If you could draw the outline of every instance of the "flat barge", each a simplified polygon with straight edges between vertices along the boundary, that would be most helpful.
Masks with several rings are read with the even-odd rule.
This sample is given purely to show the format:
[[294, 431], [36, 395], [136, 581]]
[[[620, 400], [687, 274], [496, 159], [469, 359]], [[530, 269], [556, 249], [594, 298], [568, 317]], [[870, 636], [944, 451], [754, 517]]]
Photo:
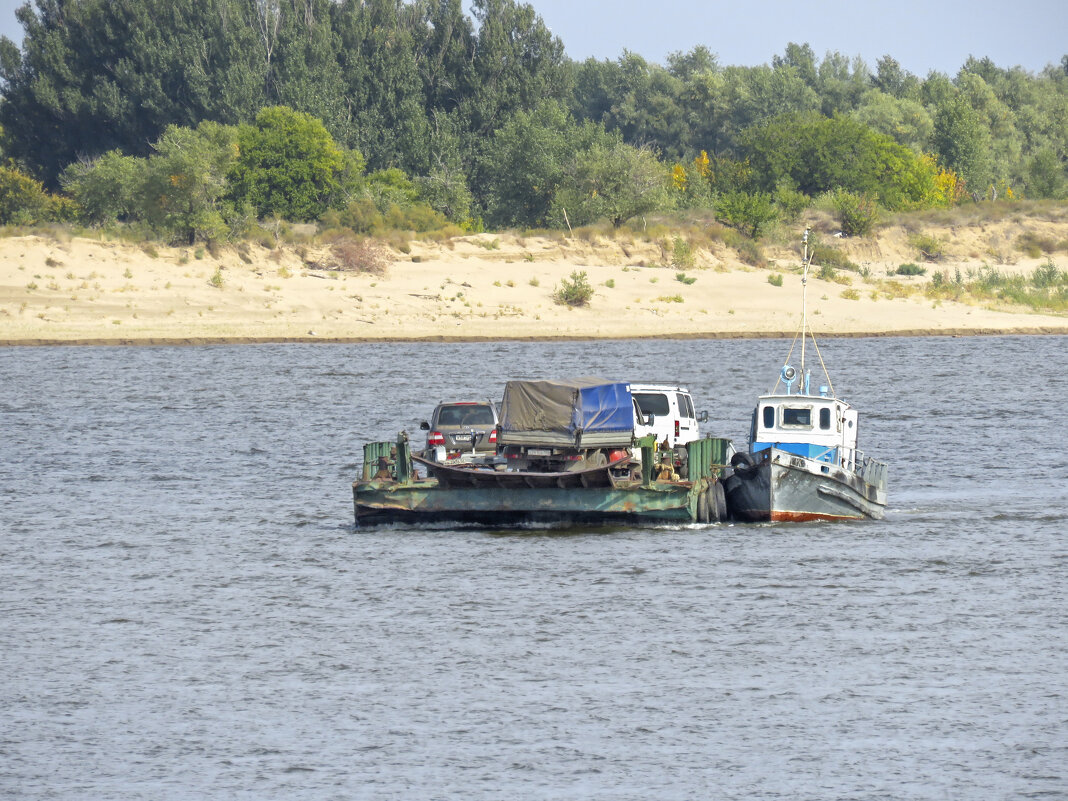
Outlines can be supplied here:
[[[629, 455], [585, 470], [558, 472], [533, 472], [510, 470], [505, 464], [463, 465], [439, 464], [413, 455], [405, 432], [394, 441], [372, 442], [364, 446], [363, 471], [352, 485], [356, 526], [468, 523], [495, 526], [517, 526], [547, 524], [662, 524], [713, 523], [727, 519], [726, 497], [721, 479], [733, 449], [730, 440], [708, 437], [687, 443], [685, 479], [673, 471], [668, 450], [663, 462], [653, 436], [635, 442], [642, 456], [639, 469]], [[426, 475], [419, 475], [416, 465], [425, 469]]]

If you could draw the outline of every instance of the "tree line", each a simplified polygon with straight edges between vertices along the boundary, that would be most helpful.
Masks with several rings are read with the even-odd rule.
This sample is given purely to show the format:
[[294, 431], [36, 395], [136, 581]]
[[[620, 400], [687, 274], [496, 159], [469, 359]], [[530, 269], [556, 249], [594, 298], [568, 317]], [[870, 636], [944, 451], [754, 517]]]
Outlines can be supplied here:
[[819, 59], [807, 44], [791, 44], [767, 66], [722, 66], [708, 47], [671, 55], [663, 66], [626, 51], [616, 60], [571, 61], [531, 6], [510, 0], [472, 0], [470, 18], [454, 0], [38, 0], [16, 11], [25, 33], [22, 48], [0, 38], [0, 223], [52, 218], [91, 222], [136, 221], [176, 238], [207, 239], [231, 235], [261, 217], [323, 221], [364, 231], [390, 222], [419, 231], [447, 220], [464, 227], [560, 227], [606, 220], [617, 226], [636, 215], [675, 208], [713, 208], [719, 218], [756, 236], [770, 220], [795, 214], [817, 196], [835, 207], [848, 230], [862, 234], [879, 208], [909, 209], [1011, 196], [1064, 198], [1068, 190], [1068, 57], [1037, 74], [970, 57], [954, 78], [935, 71], [920, 79], [886, 55], [871, 69], [862, 61], [831, 52]]

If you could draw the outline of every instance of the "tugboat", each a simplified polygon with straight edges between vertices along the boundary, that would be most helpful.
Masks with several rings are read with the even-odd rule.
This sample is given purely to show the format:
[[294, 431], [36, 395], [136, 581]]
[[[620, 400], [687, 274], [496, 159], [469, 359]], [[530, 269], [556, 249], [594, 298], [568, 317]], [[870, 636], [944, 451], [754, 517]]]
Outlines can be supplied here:
[[[789, 363], [797, 342], [796, 336], [771, 393], [760, 396], [752, 417], [749, 451], [740, 451], [731, 458], [731, 471], [724, 482], [729, 512], [735, 520], [755, 522], [767, 521], [776, 522], [883, 518], [887, 502], [887, 465], [861, 453], [857, 448], [859, 413], [844, 400], [837, 397], [815, 340], [807, 325], [807, 285], [811, 256], [808, 245], [810, 230], [803, 235], [802, 268], [803, 304], [799, 369]], [[826, 379], [813, 394], [806, 359], [806, 340], [811, 340]]]

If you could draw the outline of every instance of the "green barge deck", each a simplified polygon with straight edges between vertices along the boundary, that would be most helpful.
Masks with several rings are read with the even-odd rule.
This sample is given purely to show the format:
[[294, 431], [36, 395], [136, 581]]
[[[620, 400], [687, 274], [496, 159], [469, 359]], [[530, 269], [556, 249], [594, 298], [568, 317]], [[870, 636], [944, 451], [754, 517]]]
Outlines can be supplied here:
[[[412, 456], [407, 437], [403, 432], [395, 442], [376, 442], [365, 445], [362, 477], [352, 484], [356, 527], [393, 524], [428, 524], [469, 523], [496, 526], [575, 523], [605, 525], [617, 523], [654, 524], [717, 522], [726, 518], [725, 497], [720, 479], [729, 457], [730, 440], [704, 438], [687, 444], [688, 475], [685, 480], [657, 479], [654, 465], [657, 453], [652, 437], [641, 443], [643, 469], [639, 479], [617, 463], [578, 473], [520, 473], [486, 468], [436, 466]], [[414, 469], [416, 460], [427, 465], [428, 475], [420, 478]]]

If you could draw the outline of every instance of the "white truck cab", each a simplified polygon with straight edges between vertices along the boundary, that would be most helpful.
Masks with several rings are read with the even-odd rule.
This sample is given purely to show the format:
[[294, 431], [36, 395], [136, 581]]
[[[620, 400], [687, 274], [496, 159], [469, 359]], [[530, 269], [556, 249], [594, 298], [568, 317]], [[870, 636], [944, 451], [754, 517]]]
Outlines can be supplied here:
[[708, 420], [707, 412], [702, 412], [700, 416], [695, 413], [692, 397], [686, 387], [674, 385], [648, 384], [631, 384], [630, 387], [635, 406], [635, 438], [655, 434], [658, 444], [666, 442], [671, 449], [700, 438], [699, 423]]

